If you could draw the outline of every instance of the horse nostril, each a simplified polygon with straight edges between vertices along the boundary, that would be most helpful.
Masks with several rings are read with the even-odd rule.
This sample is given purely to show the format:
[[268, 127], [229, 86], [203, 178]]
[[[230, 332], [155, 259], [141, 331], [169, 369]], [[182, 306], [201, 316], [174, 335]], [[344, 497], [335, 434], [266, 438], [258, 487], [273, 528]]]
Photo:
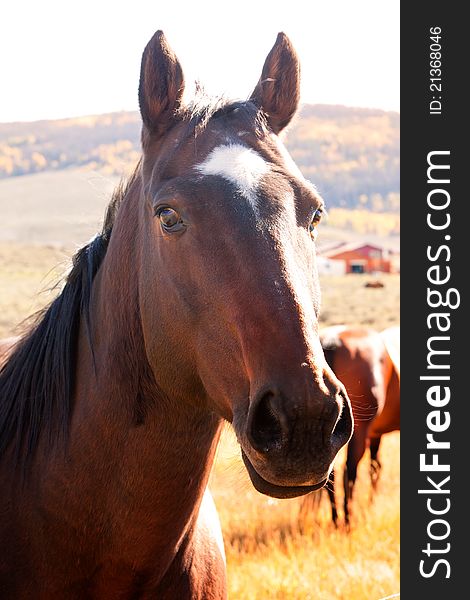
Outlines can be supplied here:
[[351, 408], [347, 397], [344, 392], [340, 392], [339, 395], [341, 397], [343, 406], [340, 416], [335, 425], [331, 434], [331, 439], [334, 446], [341, 447], [349, 441], [353, 431], [353, 420]]
[[269, 391], [263, 394], [256, 403], [253, 409], [250, 425], [248, 429], [248, 433], [250, 441], [255, 450], [264, 453], [269, 452], [271, 449], [280, 448], [282, 444], [282, 425], [277, 411], [275, 405], [275, 394]]

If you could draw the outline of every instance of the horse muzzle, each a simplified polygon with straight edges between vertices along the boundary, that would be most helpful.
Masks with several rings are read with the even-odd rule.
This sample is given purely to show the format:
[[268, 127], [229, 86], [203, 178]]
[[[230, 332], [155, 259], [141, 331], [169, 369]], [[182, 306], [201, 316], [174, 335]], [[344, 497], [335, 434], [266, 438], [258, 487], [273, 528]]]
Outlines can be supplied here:
[[290, 498], [303, 495], [320, 488], [326, 484], [335, 458], [340, 449], [349, 441], [353, 430], [353, 418], [349, 400], [344, 390], [339, 389], [333, 393], [322, 393], [313, 400], [305, 401], [291, 400], [276, 388], [270, 387], [262, 390], [251, 400], [244, 427], [239, 428], [240, 421], [235, 414], [234, 424], [242, 450], [242, 457], [254, 487], [262, 493], [278, 498]]

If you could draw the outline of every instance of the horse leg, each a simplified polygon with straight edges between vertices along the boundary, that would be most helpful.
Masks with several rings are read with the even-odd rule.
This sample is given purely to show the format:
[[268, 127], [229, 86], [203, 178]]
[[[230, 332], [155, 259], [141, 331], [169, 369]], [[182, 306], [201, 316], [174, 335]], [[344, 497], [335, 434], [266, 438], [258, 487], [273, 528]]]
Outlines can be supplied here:
[[371, 484], [374, 492], [376, 490], [382, 466], [378, 458], [378, 453], [381, 440], [381, 436], [370, 438], [370, 472]]
[[351, 506], [353, 495], [353, 491], [357, 474], [357, 467], [365, 451], [367, 435], [367, 428], [366, 423], [359, 423], [348, 445], [347, 456], [344, 473], [344, 513], [346, 526], [349, 528], [352, 514]]
[[334, 468], [329, 477], [326, 487], [328, 495], [330, 502], [332, 514], [332, 520], [336, 529], [338, 526], [338, 516], [336, 502], [335, 493], [335, 489]]

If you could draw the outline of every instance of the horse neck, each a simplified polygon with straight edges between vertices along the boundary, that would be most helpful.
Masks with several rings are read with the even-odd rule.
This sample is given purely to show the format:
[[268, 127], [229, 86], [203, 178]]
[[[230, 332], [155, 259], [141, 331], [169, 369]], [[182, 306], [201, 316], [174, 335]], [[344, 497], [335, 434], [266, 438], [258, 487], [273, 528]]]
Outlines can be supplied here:
[[[137, 545], [131, 538], [133, 531], [140, 537], [137, 546], [144, 547], [143, 538], [147, 537], [153, 552], [163, 552], [165, 547], [173, 547], [187, 530], [196, 514], [208, 480], [222, 424], [218, 417], [191, 404], [178, 402], [163, 394], [154, 378], [146, 356], [139, 311], [138, 284], [139, 240], [138, 189], [130, 190], [119, 211], [107, 253], [94, 282], [90, 308], [90, 331], [83, 322], [79, 333], [75, 407], [71, 431], [70, 451], [78, 472], [73, 475], [83, 493], [88, 493], [97, 510], [107, 512], [107, 519], [115, 522], [124, 552]], [[132, 527], [120, 526], [120, 519], [132, 523]]]

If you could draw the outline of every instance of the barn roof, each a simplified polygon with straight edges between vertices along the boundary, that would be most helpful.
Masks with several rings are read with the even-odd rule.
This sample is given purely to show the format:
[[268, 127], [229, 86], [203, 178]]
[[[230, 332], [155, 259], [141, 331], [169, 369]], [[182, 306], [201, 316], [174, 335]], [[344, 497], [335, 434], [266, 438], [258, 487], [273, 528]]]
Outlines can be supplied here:
[[329, 248], [323, 249], [320, 252], [322, 256], [328, 257], [332, 257], [338, 254], [343, 254], [344, 252], [348, 252], [365, 248], [369, 248], [373, 250], [385, 251], [386, 249], [379, 245], [373, 244], [366, 242], [349, 242], [345, 243], [341, 243]]

